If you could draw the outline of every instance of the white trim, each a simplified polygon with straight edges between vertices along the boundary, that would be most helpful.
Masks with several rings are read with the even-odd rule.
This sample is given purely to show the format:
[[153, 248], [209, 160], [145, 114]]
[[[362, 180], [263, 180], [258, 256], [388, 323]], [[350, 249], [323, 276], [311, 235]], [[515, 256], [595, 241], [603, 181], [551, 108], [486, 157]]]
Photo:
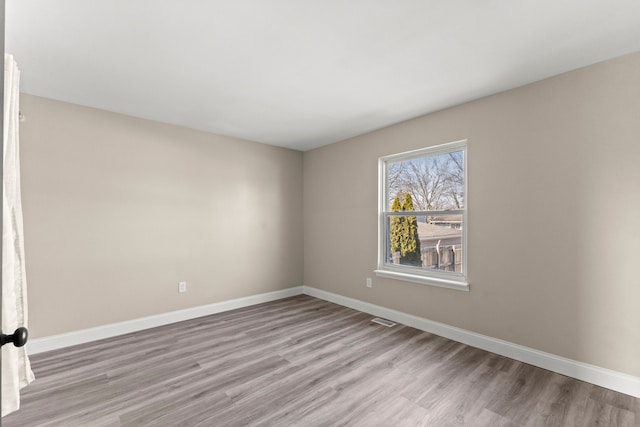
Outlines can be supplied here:
[[608, 369], [562, 357], [466, 330], [387, 308], [303, 285], [303, 293], [321, 299], [403, 324], [459, 342], [564, 375], [593, 384], [636, 397], [640, 399], [640, 378]]
[[177, 311], [47, 337], [30, 340], [27, 346], [28, 354], [35, 354], [164, 325], [218, 313], [302, 294], [311, 296], [390, 320], [491, 352], [609, 389], [640, 398], [640, 378], [626, 374], [558, 356], [502, 340], [469, 331], [398, 311], [307, 286], [300, 286], [282, 290], [245, 297]]
[[378, 269], [373, 271], [377, 276], [413, 282], [415, 283], [424, 284], [463, 291], [469, 291], [469, 285], [467, 282], [461, 281], [450, 280], [433, 276], [429, 276], [393, 271], [389, 269], [385, 270]]
[[187, 320], [236, 309], [302, 294], [304, 288], [300, 286], [291, 288], [234, 299], [211, 304], [175, 311], [145, 317], [86, 329], [30, 340], [27, 345], [27, 350], [30, 355], [120, 335]]
[[456, 151], [460, 151], [466, 149], [468, 140], [466, 139], [456, 141], [417, 149], [400, 153], [383, 156], [380, 158], [385, 161], [398, 161], [412, 159], [423, 155], [427, 151], [429, 156], [436, 156], [441, 154], [445, 154]]
[[[378, 157], [378, 265], [375, 272], [377, 275], [399, 280], [465, 291], [469, 291], [467, 266], [468, 226], [468, 139], [457, 141], [396, 154]], [[417, 216], [436, 215], [440, 213], [450, 213], [462, 216], [463, 227], [461, 231], [462, 251], [461, 273], [450, 273], [425, 269], [391, 265], [387, 259], [388, 227], [387, 216], [408, 215], [407, 212], [391, 213], [388, 204], [389, 200], [387, 176], [387, 163], [441, 155], [458, 151], [463, 151], [464, 197], [464, 205], [463, 209], [448, 211], [410, 211]], [[403, 269], [402, 273], [396, 269]]]

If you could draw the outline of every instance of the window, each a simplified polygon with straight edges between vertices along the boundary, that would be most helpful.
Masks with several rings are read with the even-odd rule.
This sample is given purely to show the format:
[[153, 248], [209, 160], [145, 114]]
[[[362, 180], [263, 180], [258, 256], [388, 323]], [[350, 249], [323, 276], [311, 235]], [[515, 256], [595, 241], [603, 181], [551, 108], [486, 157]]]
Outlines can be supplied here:
[[379, 257], [377, 275], [415, 282], [463, 290], [468, 290], [466, 267], [467, 245], [467, 181], [466, 177], [467, 145], [465, 140], [379, 158]]

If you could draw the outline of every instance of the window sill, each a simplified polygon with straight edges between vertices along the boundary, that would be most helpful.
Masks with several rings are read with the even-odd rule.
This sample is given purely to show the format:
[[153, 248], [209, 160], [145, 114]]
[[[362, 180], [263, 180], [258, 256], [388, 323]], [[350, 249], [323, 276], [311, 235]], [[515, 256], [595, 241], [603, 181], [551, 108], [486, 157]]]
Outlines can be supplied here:
[[378, 269], [373, 271], [377, 276], [412, 282], [422, 284], [469, 292], [469, 283], [462, 281], [451, 280], [434, 277], [429, 277], [421, 275], [411, 274], [387, 270], [382, 270]]

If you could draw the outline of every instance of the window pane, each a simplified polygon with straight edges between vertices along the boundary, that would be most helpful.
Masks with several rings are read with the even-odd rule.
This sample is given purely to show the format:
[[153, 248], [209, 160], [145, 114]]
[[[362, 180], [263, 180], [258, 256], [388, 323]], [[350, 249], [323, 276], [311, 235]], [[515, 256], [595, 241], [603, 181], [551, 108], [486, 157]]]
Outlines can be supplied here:
[[402, 201], [406, 194], [411, 195], [414, 210], [437, 210], [464, 209], [464, 151], [455, 152], [400, 161], [387, 161], [387, 206], [390, 210], [396, 196]]
[[404, 215], [400, 216], [387, 216], [387, 222], [386, 226], [387, 234], [386, 255], [385, 260], [387, 264], [422, 268], [426, 270], [436, 270], [458, 272], [462, 272], [463, 247], [462, 242], [463, 215], [431, 216], [415, 216]]

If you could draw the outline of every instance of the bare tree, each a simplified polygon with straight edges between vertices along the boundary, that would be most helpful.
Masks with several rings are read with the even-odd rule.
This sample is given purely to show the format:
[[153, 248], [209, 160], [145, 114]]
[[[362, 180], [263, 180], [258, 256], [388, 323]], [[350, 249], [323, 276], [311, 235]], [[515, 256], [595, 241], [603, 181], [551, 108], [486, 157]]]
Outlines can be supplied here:
[[446, 182], [446, 186], [445, 195], [446, 193], [452, 202], [452, 206], [456, 209], [462, 209], [464, 205], [464, 174], [463, 151], [448, 153], [448, 162], [449, 166], [447, 171], [445, 180]]
[[463, 193], [464, 183], [462, 151], [442, 155], [391, 163], [389, 167], [388, 180], [389, 195], [390, 201], [395, 197], [403, 198], [405, 194], [410, 194], [416, 211], [459, 209], [463, 207]]
[[404, 179], [403, 177], [406, 173], [406, 162], [396, 162], [388, 164], [387, 179], [388, 196], [389, 198], [388, 203], [391, 204], [395, 198], [402, 199], [405, 193], [403, 185]]

